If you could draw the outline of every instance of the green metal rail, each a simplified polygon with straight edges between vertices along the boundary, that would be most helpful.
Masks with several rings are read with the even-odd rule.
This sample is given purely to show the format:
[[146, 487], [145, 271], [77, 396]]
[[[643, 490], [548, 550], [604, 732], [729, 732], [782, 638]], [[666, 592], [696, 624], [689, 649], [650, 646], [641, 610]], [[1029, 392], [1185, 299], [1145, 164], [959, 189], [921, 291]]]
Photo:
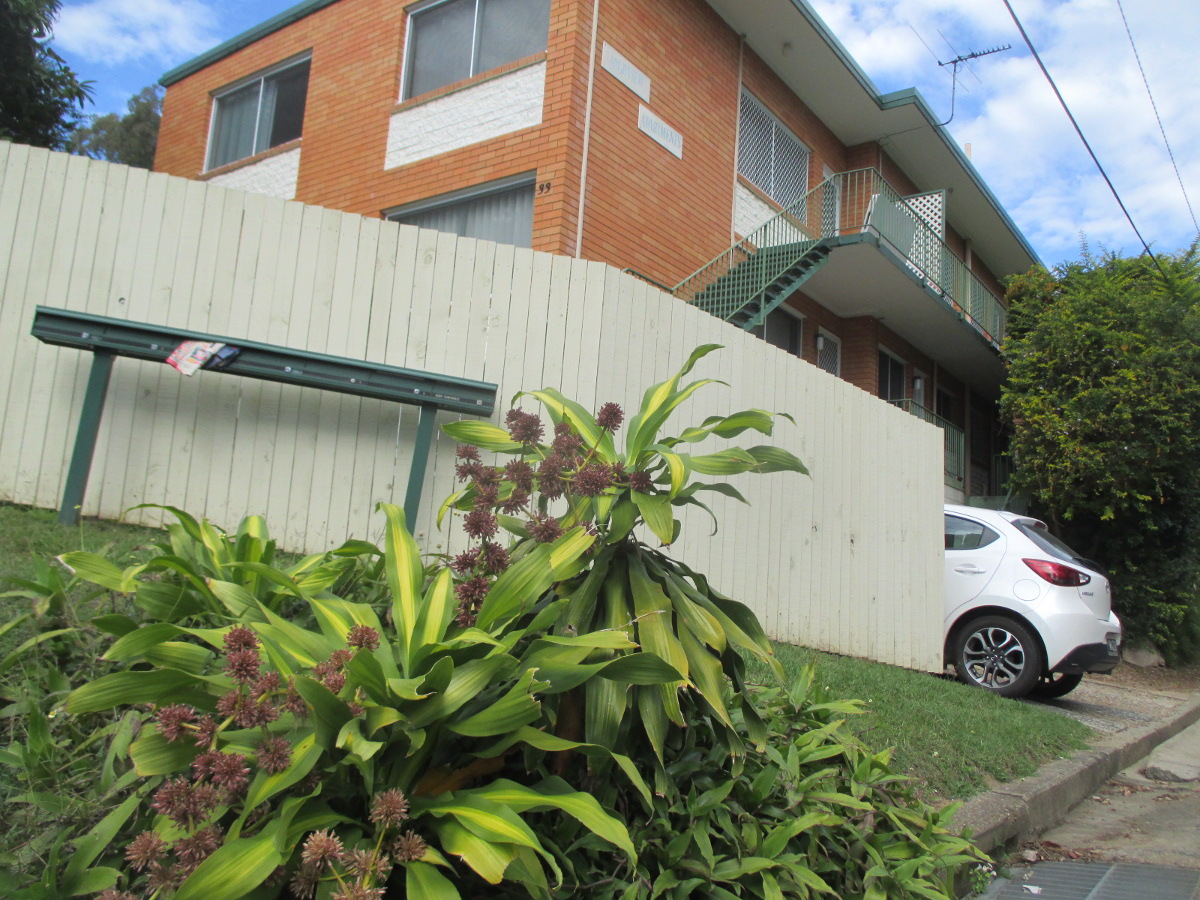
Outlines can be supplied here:
[[676, 285], [672, 293], [720, 318], [753, 328], [803, 282], [837, 246], [839, 237], [874, 232], [908, 262], [909, 268], [997, 349], [1006, 328], [1006, 311], [1000, 300], [922, 217], [910, 201], [893, 189], [876, 169], [869, 168], [831, 175], [796, 202]]
[[31, 333], [45, 343], [93, 352], [93, 360], [58, 522], [73, 526], [77, 521], [85, 492], [114, 360], [119, 356], [162, 363], [180, 343], [191, 340], [219, 342], [238, 348], [240, 354], [224, 369], [200, 370], [206, 374], [228, 374], [420, 406], [420, 413], [405, 502], [406, 519], [412, 524], [416, 516], [438, 410], [489, 417], [495, 409], [496, 384], [299, 350], [242, 339], [40, 306], [36, 308]]
[[943, 432], [945, 485], [962, 489], [965, 479], [965, 436], [963, 430], [916, 401], [909, 399], [888, 401], [929, 423], [938, 426]]

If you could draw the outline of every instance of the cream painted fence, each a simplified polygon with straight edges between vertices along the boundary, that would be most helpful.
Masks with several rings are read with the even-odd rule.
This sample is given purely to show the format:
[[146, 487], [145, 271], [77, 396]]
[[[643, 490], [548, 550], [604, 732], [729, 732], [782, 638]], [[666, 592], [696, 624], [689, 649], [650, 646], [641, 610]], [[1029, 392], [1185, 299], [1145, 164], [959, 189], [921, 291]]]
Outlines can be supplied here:
[[[785, 473], [734, 478], [750, 507], [709, 494], [721, 525], [714, 537], [708, 516], [688, 511], [677, 552], [727, 593], [750, 604], [775, 638], [920, 669], [940, 670], [942, 441], [939, 430], [609, 266], [481, 242], [66, 155], [0, 143], [0, 499], [54, 509], [60, 499], [92, 355], [42, 344], [29, 335], [37, 304], [236, 337], [499, 383], [499, 415], [516, 391], [554, 385], [591, 408], [611, 399], [636, 410], [643, 388], [676, 370], [695, 346], [713, 341], [726, 347], [702, 361], [694, 375], [726, 381], [701, 390], [676, 413], [679, 424], [751, 406], [789, 413], [798, 424], [781, 420], [772, 439], [809, 465], [812, 478]], [[264, 514], [281, 545], [298, 551], [330, 548], [350, 536], [378, 538], [381, 521], [374, 504], [403, 498], [418, 411], [413, 407], [228, 376], [183, 377], [167, 366], [117, 359], [83, 512], [112, 519], [144, 501], [179, 506], [232, 529], [245, 513]], [[416, 530], [427, 550], [454, 548], [462, 541], [434, 527], [435, 508], [454, 487], [452, 443], [442, 436], [431, 458]], [[125, 519], [157, 524], [162, 515], [138, 510]]]

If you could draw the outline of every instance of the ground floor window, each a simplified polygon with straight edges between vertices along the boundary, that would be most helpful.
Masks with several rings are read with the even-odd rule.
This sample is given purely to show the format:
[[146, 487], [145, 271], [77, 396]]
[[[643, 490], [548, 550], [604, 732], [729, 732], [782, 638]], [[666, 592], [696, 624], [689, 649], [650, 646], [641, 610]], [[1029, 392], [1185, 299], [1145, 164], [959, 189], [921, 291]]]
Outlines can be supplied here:
[[840, 339], [823, 330], [818, 333], [816, 338], [817, 360], [818, 367], [833, 375], [840, 376]]
[[882, 349], [878, 353], [878, 396], [890, 402], [905, 399], [905, 364]]
[[757, 336], [795, 356], [803, 357], [803, 318], [784, 307], [779, 307], [768, 314], [764, 323], [754, 331]]
[[454, 234], [527, 248], [532, 246], [534, 180], [530, 177], [460, 191], [412, 204], [391, 211], [385, 216], [390, 220]]

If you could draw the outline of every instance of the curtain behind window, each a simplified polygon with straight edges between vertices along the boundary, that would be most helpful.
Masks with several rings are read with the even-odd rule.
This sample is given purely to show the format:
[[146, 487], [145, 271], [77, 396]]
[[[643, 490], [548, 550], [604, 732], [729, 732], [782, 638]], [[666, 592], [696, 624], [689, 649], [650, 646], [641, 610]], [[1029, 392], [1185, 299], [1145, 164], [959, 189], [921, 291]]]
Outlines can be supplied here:
[[255, 123], [257, 118], [261, 82], [256, 82], [217, 99], [216, 119], [210, 154], [209, 168], [214, 168], [254, 154]]
[[464, 237], [483, 239], [528, 248], [532, 246], [533, 190], [532, 185], [523, 185], [514, 188], [471, 198], [458, 202], [405, 215], [396, 215], [393, 220], [425, 228], [454, 233]]

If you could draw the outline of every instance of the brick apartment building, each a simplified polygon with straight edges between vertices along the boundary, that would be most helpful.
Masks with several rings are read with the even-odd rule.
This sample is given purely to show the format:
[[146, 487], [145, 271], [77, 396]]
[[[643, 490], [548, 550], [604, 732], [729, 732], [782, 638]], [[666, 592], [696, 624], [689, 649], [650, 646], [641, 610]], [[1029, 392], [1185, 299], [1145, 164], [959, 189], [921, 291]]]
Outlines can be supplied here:
[[165, 97], [155, 170], [309, 203], [612, 264], [627, 269], [757, 333], [777, 346], [938, 424], [945, 430], [947, 497], [988, 494], [1000, 489], [1000, 437], [994, 410], [1002, 369], [997, 349], [1005, 325], [1000, 280], [1037, 262], [1031, 248], [916, 91], [881, 95], [804, 0], [337, 0], [308, 0], [164, 75]]

